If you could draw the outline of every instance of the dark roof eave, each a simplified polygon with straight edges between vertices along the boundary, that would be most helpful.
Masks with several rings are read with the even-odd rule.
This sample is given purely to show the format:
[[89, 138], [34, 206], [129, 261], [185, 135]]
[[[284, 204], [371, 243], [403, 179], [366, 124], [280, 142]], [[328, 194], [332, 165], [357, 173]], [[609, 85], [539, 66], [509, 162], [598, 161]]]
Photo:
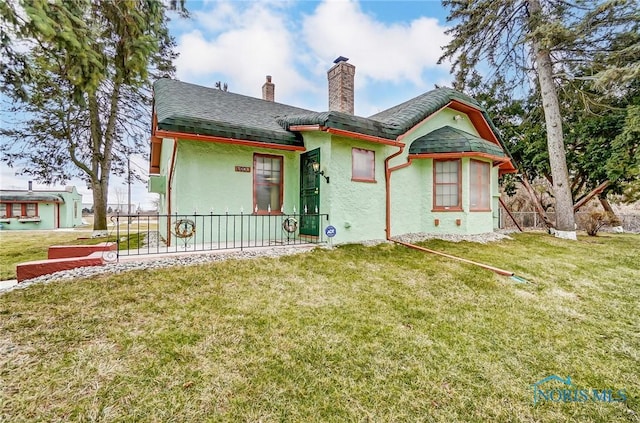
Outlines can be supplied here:
[[64, 200], [60, 196], [53, 194], [42, 194], [30, 193], [26, 192], [24, 193], [0, 194], [0, 202], [11, 202], [32, 203], [36, 202], [41, 203], [53, 202], [58, 203], [64, 203]]
[[316, 113], [279, 118], [278, 122], [284, 129], [289, 130], [293, 126], [298, 126], [317, 125], [326, 128], [331, 128], [365, 135], [394, 140], [404, 132], [396, 128], [370, 119], [335, 111]]
[[163, 123], [158, 123], [158, 129], [160, 130], [190, 134], [211, 136], [225, 138], [243, 139], [249, 141], [279, 144], [286, 145], [303, 146], [302, 138], [299, 134], [288, 132], [281, 133], [255, 128], [242, 128], [227, 126], [218, 126], [214, 128], [196, 127], [197, 126]]

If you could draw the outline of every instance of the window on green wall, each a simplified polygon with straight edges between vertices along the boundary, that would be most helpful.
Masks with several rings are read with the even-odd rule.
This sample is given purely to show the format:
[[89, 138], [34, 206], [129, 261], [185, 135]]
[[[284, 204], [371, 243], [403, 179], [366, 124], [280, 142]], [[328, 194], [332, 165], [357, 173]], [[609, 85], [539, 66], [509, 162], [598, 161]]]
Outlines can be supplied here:
[[491, 168], [489, 163], [476, 160], [470, 160], [470, 210], [475, 211], [490, 211], [491, 207], [490, 201], [491, 197], [490, 172]]
[[434, 210], [447, 211], [458, 211], [462, 210], [461, 203], [461, 159], [455, 159], [453, 160], [434, 160], [434, 184], [433, 182], [434, 201], [433, 206]]
[[356, 148], [352, 148], [352, 180], [360, 182], [375, 182], [375, 151]]
[[270, 155], [258, 154], [254, 154], [254, 178], [253, 182], [254, 188], [254, 212], [259, 214], [272, 213], [281, 213], [283, 197], [283, 157]]
[[38, 215], [37, 210], [37, 203], [27, 203], [23, 205], [23, 215], [27, 217], [35, 217]]

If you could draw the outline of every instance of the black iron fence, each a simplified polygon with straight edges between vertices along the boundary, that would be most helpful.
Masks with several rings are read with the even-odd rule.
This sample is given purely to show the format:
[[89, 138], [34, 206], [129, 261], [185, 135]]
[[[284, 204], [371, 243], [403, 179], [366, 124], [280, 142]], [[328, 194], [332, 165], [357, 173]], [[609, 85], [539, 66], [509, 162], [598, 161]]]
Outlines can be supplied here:
[[212, 214], [116, 214], [111, 217], [113, 228], [110, 232], [116, 235], [118, 246], [118, 256], [123, 256], [187, 252], [265, 247], [327, 242], [322, 228], [328, 224], [329, 214], [268, 214], [264, 215], [248, 214]]

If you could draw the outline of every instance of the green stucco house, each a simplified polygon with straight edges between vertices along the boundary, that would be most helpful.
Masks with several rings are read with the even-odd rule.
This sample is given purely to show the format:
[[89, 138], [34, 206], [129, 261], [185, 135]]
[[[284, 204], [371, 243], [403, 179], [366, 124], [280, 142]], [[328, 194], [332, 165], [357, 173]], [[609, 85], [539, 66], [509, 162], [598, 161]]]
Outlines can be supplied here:
[[28, 190], [0, 190], [0, 226], [2, 230], [11, 230], [73, 228], [82, 225], [82, 195], [78, 193], [74, 186], [66, 187], [64, 191], [60, 190], [32, 190], [30, 181]]
[[486, 111], [472, 98], [448, 88], [438, 88], [367, 118], [353, 115], [355, 67], [340, 56], [328, 73], [329, 111], [316, 112], [274, 102], [274, 86], [269, 75], [263, 87], [263, 99], [254, 98], [168, 79], [155, 82], [150, 159], [150, 191], [160, 193], [160, 214], [217, 213], [242, 210], [253, 215], [328, 214], [328, 222], [309, 219], [301, 221], [300, 235], [317, 237], [328, 223], [337, 229], [334, 242], [339, 243], [388, 238], [409, 232], [472, 234], [494, 231], [498, 221], [498, 175], [515, 171], [512, 161]]

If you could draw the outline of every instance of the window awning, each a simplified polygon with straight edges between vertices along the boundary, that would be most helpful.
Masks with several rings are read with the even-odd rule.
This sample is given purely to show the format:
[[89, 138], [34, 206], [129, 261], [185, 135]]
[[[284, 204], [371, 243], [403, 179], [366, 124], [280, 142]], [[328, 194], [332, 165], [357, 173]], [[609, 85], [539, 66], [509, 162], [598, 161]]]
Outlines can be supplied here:
[[0, 202], [23, 203], [64, 203], [64, 200], [59, 196], [54, 194], [31, 192], [0, 192]]
[[487, 156], [504, 159], [508, 157], [500, 146], [492, 142], [456, 128], [449, 126], [444, 126], [418, 138], [411, 143], [409, 150], [409, 155], [426, 155], [446, 153], [482, 153], [481, 156]]

